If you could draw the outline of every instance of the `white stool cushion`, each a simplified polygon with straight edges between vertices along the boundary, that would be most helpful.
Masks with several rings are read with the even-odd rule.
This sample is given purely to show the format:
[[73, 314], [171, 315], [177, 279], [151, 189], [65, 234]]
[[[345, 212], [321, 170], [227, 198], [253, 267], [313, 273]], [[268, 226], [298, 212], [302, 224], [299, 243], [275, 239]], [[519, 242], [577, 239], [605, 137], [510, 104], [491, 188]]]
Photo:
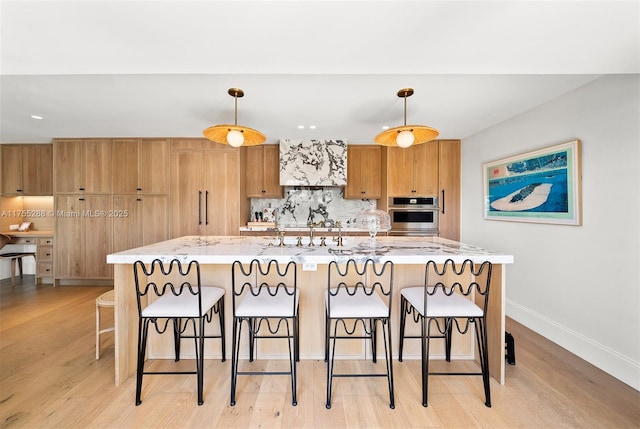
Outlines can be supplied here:
[[241, 298], [239, 303], [236, 303], [235, 312], [235, 317], [294, 317], [294, 305], [293, 300], [295, 296], [295, 308], [298, 308], [299, 293], [296, 289], [295, 295], [290, 295], [282, 288], [272, 297], [268, 291], [264, 290], [257, 296], [248, 293]]
[[[349, 295], [343, 287], [336, 296], [331, 296], [330, 318], [383, 318], [389, 316], [389, 310], [387, 305], [376, 292], [368, 296], [362, 288], [358, 288], [356, 292], [353, 296]], [[325, 292], [325, 303], [328, 309], [328, 292]], [[335, 293], [335, 289], [332, 289], [332, 293]]]
[[[141, 311], [143, 317], [158, 317], [162, 318], [171, 317], [199, 317], [198, 304], [198, 297], [194, 295], [188, 290], [184, 290], [181, 294], [176, 296], [169, 291]], [[202, 286], [201, 291], [202, 313], [206, 313], [210, 308], [214, 306], [225, 293], [225, 289], [219, 287], [209, 286]]]
[[[450, 296], [446, 295], [440, 287], [436, 293], [427, 297], [427, 313], [426, 317], [430, 318], [437, 317], [481, 317], [484, 311], [474, 303], [459, 293], [454, 293]], [[401, 289], [401, 294], [423, 317], [424, 303], [424, 286], [410, 287]]]

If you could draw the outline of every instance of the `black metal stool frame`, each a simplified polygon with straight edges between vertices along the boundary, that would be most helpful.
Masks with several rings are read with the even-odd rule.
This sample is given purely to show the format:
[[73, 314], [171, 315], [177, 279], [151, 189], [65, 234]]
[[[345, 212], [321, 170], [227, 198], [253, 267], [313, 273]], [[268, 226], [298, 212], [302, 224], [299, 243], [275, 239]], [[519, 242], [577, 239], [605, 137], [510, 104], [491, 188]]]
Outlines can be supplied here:
[[[199, 265], [195, 260], [189, 263], [185, 271], [180, 261], [176, 259], [169, 262], [168, 270], [160, 259], [154, 259], [151, 264], [149, 270], [141, 260], [134, 263], [134, 276], [137, 292], [137, 302], [139, 318], [138, 331], [138, 342], [136, 388], [136, 405], [140, 405], [143, 375], [166, 375], [195, 374], [197, 378], [197, 385], [198, 405], [203, 405], [204, 338], [221, 338], [222, 347], [222, 361], [225, 361], [224, 308], [224, 294], [214, 306], [204, 313], [202, 311], [200, 271]], [[180, 338], [194, 338], [196, 371], [144, 371], [149, 325], [152, 324], [159, 335], [166, 332], [170, 321], [172, 324], [176, 362], [180, 360]], [[176, 296], [182, 293], [190, 293], [198, 296], [199, 317], [187, 318], [182, 324], [182, 318], [142, 317], [142, 299], [152, 291], [157, 297], [169, 292]], [[169, 276], [176, 265], [179, 276], [188, 276], [195, 266], [197, 284], [193, 285], [186, 281], [177, 286], [170, 282], [165, 282], [160, 290], [155, 282], [146, 283], [144, 288], [140, 288], [140, 278], [139, 271], [144, 276], [148, 277], [153, 275], [157, 266], [163, 276]], [[218, 314], [220, 322], [220, 335], [201, 335], [205, 330], [206, 323], [211, 323], [214, 313]], [[184, 335], [189, 325], [193, 328], [193, 335]], [[197, 328], [195, 319], [199, 319]]]
[[[259, 260], [255, 259], [249, 263], [248, 271], [240, 261], [235, 261], [232, 266], [233, 309], [233, 332], [230, 405], [234, 406], [236, 402], [237, 379], [239, 375], [291, 375], [292, 405], [297, 406], [297, 363], [299, 359], [299, 324], [297, 291], [297, 267], [295, 262], [289, 261], [282, 271], [277, 261], [273, 260], [268, 261], [265, 270]], [[253, 362], [255, 355], [255, 344], [258, 339], [287, 338], [290, 366], [290, 371], [239, 371], [239, 353], [243, 322], [246, 322], [249, 332], [249, 361]], [[236, 299], [247, 293], [256, 296], [266, 292], [273, 297], [278, 294], [283, 289], [287, 295], [292, 297], [293, 306], [291, 316], [282, 317], [260, 316], [250, 317], [236, 316]], [[268, 275], [273, 267], [276, 271], [278, 278], [286, 279], [292, 269], [293, 285], [280, 282], [273, 288], [268, 282], [260, 281], [258, 285], [258, 277]], [[286, 329], [286, 334], [278, 335], [283, 325]], [[246, 280], [254, 275], [255, 282]], [[274, 328], [271, 324], [271, 320], [277, 320]], [[262, 328], [267, 329], [268, 333], [261, 333]], [[293, 323], [290, 327], [289, 323], [290, 318]], [[242, 278], [246, 279], [240, 282]]]
[[[456, 263], [451, 259], [447, 259], [440, 270], [434, 261], [428, 261], [425, 267], [425, 284], [429, 286], [424, 288], [424, 308], [419, 311], [411, 305], [405, 297], [401, 295], [400, 317], [399, 362], [403, 361], [402, 353], [405, 338], [410, 339], [421, 339], [422, 373], [423, 388], [422, 393], [422, 405], [427, 408], [428, 386], [428, 375], [443, 375], [482, 376], [485, 395], [485, 406], [491, 407], [488, 355], [486, 314], [488, 303], [492, 265], [489, 261], [476, 264], [470, 260], [464, 260], [456, 269]], [[429, 372], [429, 346], [431, 338], [445, 339], [445, 357], [447, 362], [451, 362], [451, 345], [453, 326], [461, 334], [467, 333], [472, 322], [474, 326], [481, 372]], [[434, 295], [439, 288], [445, 295], [451, 296], [456, 290], [467, 298], [473, 292], [484, 297], [481, 317], [447, 317], [441, 318], [427, 317], [428, 297]], [[473, 276], [474, 280], [463, 284], [457, 281], [448, 285], [441, 281], [430, 284], [429, 273], [433, 274], [438, 278], [446, 274], [448, 267], [456, 275], [460, 275], [466, 271]], [[414, 322], [421, 323], [421, 336], [405, 336], [406, 318], [408, 314], [412, 315]], [[484, 283], [479, 282], [474, 279], [483, 274]], [[432, 334], [432, 323], [435, 323], [436, 332]], [[465, 319], [464, 327], [460, 324], [459, 319]]]
[[[327, 362], [327, 379], [326, 408], [331, 409], [332, 382], [334, 377], [342, 378], [347, 377], [387, 377], [391, 409], [395, 409], [392, 357], [391, 325], [390, 316], [392, 303], [393, 281], [393, 263], [389, 261], [385, 262], [378, 272], [375, 261], [368, 259], [359, 268], [357, 262], [353, 259], [348, 259], [343, 272], [336, 261], [330, 262], [328, 270], [327, 301], [325, 308], [325, 362]], [[372, 348], [372, 362], [377, 363], [377, 323], [382, 325], [383, 338], [385, 351], [386, 373], [364, 373], [334, 374], [335, 347], [338, 339], [370, 339]], [[368, 328], [366, 318], [356, 317], [330, 317], [331, 311], [331, 297], [335, 297], [342, 290], [351, 296], [355, 295], [360, 288], [367, 296], [371, 296], [378, 288], [383, 296], [388, 297], [388, 312], [386, 317], [368, 318]], [[335, 286], [332, 281], [332, 270], [341, 278], [346, 277], [352, 268], [360, 276], [364, 276], [368, 270], [371, 265], [371, 272], [377, 277], [384, 276], [385, 271], [389, 270], [389, 283], [387, 289], [380, 281], [376, 281], [369, 285], [359, 280], [355, 285], [348, 285], [343, 281], [339, 281]], [[353, 335], [359, 325], [362, 325], [363, 335]], [[344, 335], [338, 335], [338, 325], [343, 327]], [[349, 328], [345, 320], [351, 320], [354, 324]], [[334, 320], [332, 331], [331, 323]]]

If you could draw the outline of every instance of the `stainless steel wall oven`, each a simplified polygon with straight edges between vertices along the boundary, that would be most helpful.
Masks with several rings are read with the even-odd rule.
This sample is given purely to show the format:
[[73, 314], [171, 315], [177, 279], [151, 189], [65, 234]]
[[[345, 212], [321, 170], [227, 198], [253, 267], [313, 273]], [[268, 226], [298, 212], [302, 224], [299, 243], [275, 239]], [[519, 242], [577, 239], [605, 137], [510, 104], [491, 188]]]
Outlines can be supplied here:
[[391, 229], [388, 235], [425, 236], [435, 236], [439, 235], [438, 218], [439, 209], [438, 204], [438, 198], [429, 196], [419, 197], [412, 196], [408, 197], [389, 197], [389, 213], [391, 220]]

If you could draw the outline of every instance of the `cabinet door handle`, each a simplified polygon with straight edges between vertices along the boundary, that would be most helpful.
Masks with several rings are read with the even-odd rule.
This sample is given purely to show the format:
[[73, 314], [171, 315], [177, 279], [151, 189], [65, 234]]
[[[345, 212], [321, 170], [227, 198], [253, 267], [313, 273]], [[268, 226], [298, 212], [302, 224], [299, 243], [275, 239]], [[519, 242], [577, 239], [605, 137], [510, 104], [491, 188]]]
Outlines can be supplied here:
[[198, 191], [198, 224], [201, 225], [202, 223], [202, 219], [201, 215], [202, 211], [201, 203], [202, 195], [202, 191]]
[[444, 188], [441, 192], [442, 198], [442, 214], [445, 214], [445, 192]]
[[209, 192], [207, 190], [205, 193], [205, 225], [208, 225], [208, 196]]

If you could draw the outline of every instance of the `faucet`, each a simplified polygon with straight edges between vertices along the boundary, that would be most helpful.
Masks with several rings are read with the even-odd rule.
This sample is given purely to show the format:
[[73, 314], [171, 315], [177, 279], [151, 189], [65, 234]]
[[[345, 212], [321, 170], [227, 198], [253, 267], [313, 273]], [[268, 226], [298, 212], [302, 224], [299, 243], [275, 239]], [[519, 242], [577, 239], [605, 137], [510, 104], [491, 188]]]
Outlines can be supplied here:
[[335, 225], [338, 229], [338, 235], [336, 238], [334, 235], [333, 240], [333, 241], [337, 243], [336, 245], [339, 246], [343, 246], [343, 238], [341, 234], [342, 230], [342, 225], [341, 221], [337, 221], [336, 220]]
[[310, 229], [309, 240], [310, 238], [309, 245], [310, 246], [315, 246], [314, 241], [313, 243], [314, 233], [314, 228], [317, 227], [324, 227], [325, 223], [324, 220], [316, 223], [309, 222], [308, 225]]
[[285, 231], [279, 231], [278, 234], [279, 242], [278, 246], [280, 247], [284, 247], [285, 245], [284, 239], [285, 235]]

